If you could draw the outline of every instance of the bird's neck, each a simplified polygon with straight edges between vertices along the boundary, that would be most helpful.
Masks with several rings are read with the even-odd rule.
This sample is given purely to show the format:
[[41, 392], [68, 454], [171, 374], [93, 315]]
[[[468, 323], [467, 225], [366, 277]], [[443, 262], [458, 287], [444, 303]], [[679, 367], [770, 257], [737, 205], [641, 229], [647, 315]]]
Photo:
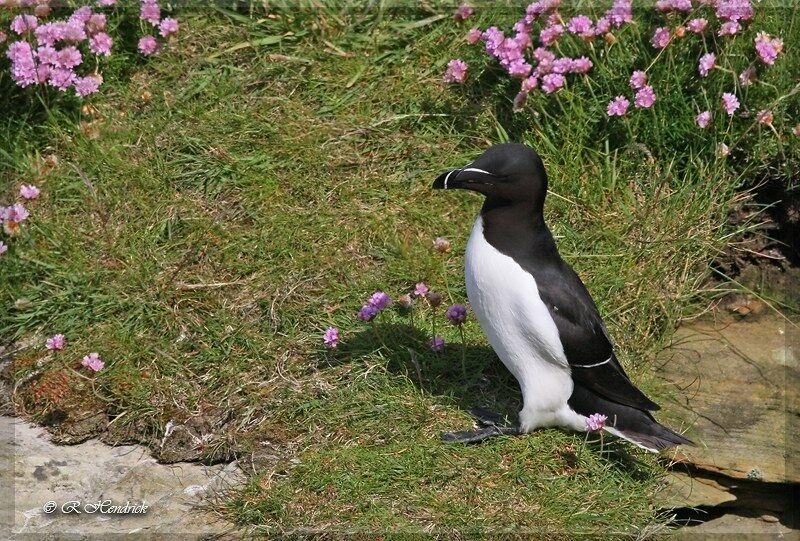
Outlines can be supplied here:
[[552, 236], [545, 223], [541, 207], [532, 202], [523, 202], [511, 204], [500, 204], [487, 199], [482, 209], [481, 214], [485, 236], [488, 242], [503, 253], [511, 255], [518, 251], [528, 251], [533, 250], [542, 255], [553, 252], [557, 254], [556, 246]]

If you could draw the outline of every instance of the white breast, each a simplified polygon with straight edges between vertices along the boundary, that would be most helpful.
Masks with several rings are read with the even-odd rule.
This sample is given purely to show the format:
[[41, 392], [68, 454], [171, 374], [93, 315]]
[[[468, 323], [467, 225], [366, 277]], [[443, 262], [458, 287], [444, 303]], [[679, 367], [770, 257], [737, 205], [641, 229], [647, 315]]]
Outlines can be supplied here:
[[486, 241], [483, 232], [483, 222], [480, 216], [476, 221], [466, 249], [465, 262], [466, 289], [471, 306], [489, 341], [498, 356], [520, 384], [524, 401], [520, 419], [524, 429], [529, 430], [541, 426], [565, 424], [562, 414], [573, 387], [568, 365], [555, 323], [540, 296], [535, 279], [510, 257], [503, 254]]

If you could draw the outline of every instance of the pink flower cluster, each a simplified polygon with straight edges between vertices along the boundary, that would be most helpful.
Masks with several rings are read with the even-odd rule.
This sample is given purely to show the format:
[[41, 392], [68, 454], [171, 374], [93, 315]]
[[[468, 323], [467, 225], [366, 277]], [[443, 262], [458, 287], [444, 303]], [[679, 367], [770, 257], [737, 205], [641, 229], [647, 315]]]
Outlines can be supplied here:
[[587, 431], [592, 432], [597, 432], [601, 430], [605, 427], [606, 422], [608, 418], [607, 416], [599, 413], [595, 413], [587, 417], [585, 420]]
[[[592, 60], [585, 56], [575, 58], [559, 57], [550, 49], [566, 34], [572, 34], [588, 42], [632, 21], [632, 0], [615, 0], [611, 8], [595, 21], [587, 15], [578, 15], [565, 22], [558, 10], [561, 0], [538, 0], [527, 6], [524, 17], [513, 26], [513, 35], [507, 35], [497, 27], [491, 27], [482, 32], [477, 27], [470, 30], [466, 37], [467, 43], [474, 44], [482, 40], [489, 55], [495, 58], [510, 76], [521, 80], [521, 88], [514, 101], [514, 110], [519, 110], [525, 102], [529, 93], [536, 88], [547, 94], [556, 92], [565, 87], [568, 74], [587, 74], [593, 66]], [[446, 82], [464, 82], [467, 66], [460, 59], [449, 62], [445, 77]], [[533, 28], [538, 25], [539, 29], [537, 37]], [[536, 47], [537, 41], [542, 46]]]
[[444, 78], [444, 82], [449, 83], [463, 83], [466, 79], [468, 67], [466, 63], [459, 59], [453, 59], [448, 63]]
[[99, 56], [110, 56], [113, 43], [112, 38], [105, 32], [107, 23], [106, 14], [96, 12], [89, 6], [84, 6], [75, 10], [67, 20], [43, 22], [35, 15], [23, 13], [13, 18], [10, 29], [22, 38], [10, 43], [6, 55], [11, 62], [11, 75], [16, 84], [22, 87], [33, 85], [48, 85], [63, 92], [71, 88], [81, 97], [97, 92], [102, 80], [98, 74], [82, 76], [75, 70], [84, 63], [84, 55], [78, 47], [83, 43], [90, 52]]
[[[96, 69], [92, 72], [81, 71], [86, 64], [86, 56], [91, 54], [101, 57], [110, 57], [114, 43], [113, 39], [107, 32], [107, 16], [89, 5], [78, 7], [67, 19], [46, 21], [51, 11], [49, 0], [24, 1], [19, 3], [20, 9], [33, 8], [33, 13], [21, 13], [14, 17], [9, 29], [20, 38], [9, 43], [6, 55], [11, 64], [11, 78], [22, 88], [35, 85], [52, 87], [64, 92], [71, 89], [81, 98], [97, 92], [102, 82], [102, 77]], [[142, 0], [142, 16], [159, 28], [161, 36], [166, 38], [178, 32], [178, 21], [170, 18], [160, 19], [160, 9], [155, 0]], [[145, 54], [154, 54], [160, 46], [153, 36], [146, 36], [139, 48]], [[101, 8], [115, 5], [117, 0], [97, 0], [96, 5]], [[8, 38], [4, 32], [0, 32], [0, 44]]]
[[[10, 236], [16, 236], [21, 230], [21, 224], [27, 220], [30, 215], [29, 211], [22, 202], [18, 202], [6, 207], [0, 206], [0, 223], [4, 232]], [[29, 184], [22, 184], [19, 191], [21, 199], [30, 200], [37, 199], [40, 194], [40, 190], [36, 186]], [[8, 245], [0, 241], [0, 256], [8, 250]]]
[[[647, 84], [647, 76], [644, 71], [638, 70], [633, 72], [629, 80], [629, 86], [635, 91], [634, 104], [637, 108], [649, 108], [653, 106], [656, 100], [656, 95], [653, 87]], [[609, 102], [607, 109], [607, 116], [624, 116], [627, 112], [631, 102], [624, 96], [620, 95]]]
[[[140, 19], [149, 23], [157, 29], [163, 38], [167, 38], [178, 33], [179, 27], [178, 21], [172, 18], [161, 18], [161, 9], [157, 0], [140, 0]], [[156, 54], [161, 50], [161, 44], [156, 37], [152, 35], [145, 35], [138, 41], [138, 49], [143, 55], [150, 56]]]

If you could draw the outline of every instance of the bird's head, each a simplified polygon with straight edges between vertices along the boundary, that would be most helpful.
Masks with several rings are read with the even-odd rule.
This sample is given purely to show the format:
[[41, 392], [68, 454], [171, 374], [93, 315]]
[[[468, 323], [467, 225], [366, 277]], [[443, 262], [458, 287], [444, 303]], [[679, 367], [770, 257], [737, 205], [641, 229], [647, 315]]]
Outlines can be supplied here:
[[491, 206], [502, 206], [523, 203], [530, 204], [541, 210], [547, 190], [547, 177], [542, 160], [534, 150], [522, 144], [506, 143], [492, 146], [472, 162], [461, 168], [447, 171], [438, 176], [432, 187], [436, 189], [465, 189], [483, 194]]

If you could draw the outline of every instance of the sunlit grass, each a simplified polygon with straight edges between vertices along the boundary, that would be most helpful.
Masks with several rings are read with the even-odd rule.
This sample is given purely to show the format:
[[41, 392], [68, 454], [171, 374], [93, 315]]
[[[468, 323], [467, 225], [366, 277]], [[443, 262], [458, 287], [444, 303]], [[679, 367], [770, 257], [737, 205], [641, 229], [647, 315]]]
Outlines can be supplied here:
[[[210, 436], [202, 454], [212, 460], [274, 451], [279, 458], [254, 473], [245, 489], [231, 496], [223, 507], [229, 518], [273, 532], [527, 532], [555, 538], [612, 531], [633, 535], [661, 522], [654, 498], [662, 470], [654, 458], [614, 443], [584, 445], [583, 437], [552, 429], [472, 447], [442, 445], [440, 432], [470, 426], [462, 407], [481, 404], [513, 417], [519, 406], [518, 387], [493, 355], [473, 318], [465, 325], [467, 381], [462, 377], [460, 334], [439, 315], [439, 328], [450, 345], [442, 355], [428, 351], [429, 313], [386, 311], [371, 328], [354, 317], [364, 298], [379, 288], [397, 297], [421, 280], [445, 295], [445, 302], [464, 302], [463, 250], [481, 200], [468, 194], [432, 193], [429, 185], [440, 171], [469, 162], [490, 143], [512, 139], [529, 143], [542, 155], [551, 179], [546, 215], [562, 253], [588, 285], [635, 380], [652, 395], [664, 393], [651, 376], [648, 360], [692, 302], [728, 232], [725, 218], [743, 178], [712, 155], [689, 152], [672, 160], [674, 145], [701, 146], [696, 134], [633, 118], [628, 125], [606, 125], [604, 100], [635, 64], [632, 51], [611, 48], [607, 73], [545, 101], [532, 100], [527, 114], [510, 114], [511, 91], [490, 70], [466, 88], [444, 88], [440, 78], [447, 60], [465, 51], [459, 40], [466, 30], [422, 8], [361, 10], [330, 8], [285, 11], [275, 20], [242, 12], [186, 13], [179, 46], [109, 86], [92, 111], [73, 115], [96, 125], [100, 138], [88, 138], [70, 118], [29, 129], [8, 123], [0, 195], [11, 197], [19, 182], [35, 182], [43, 191], [26, 228], [2, 263], [0, 278], [0, 333], [4, 340], [37, 339], [11, 367], [15, 378], [63, 369], [40, 353], [44, 336], [63, 331], [70, 342], [61, 360], [76, 364], [87, 351], [99, 351], [107, 363], [93, 389], [74, 377], [60, 403], [38, 400], [23, 386], [15, 398], [21, 410], [39, 419], [57, 409], [74, 416], [93, 411], [108, 411], [114, 430], [157, 448], [167, 422], [200, 422]], [[333, 352], [321, 348], [321, 334], [329, 324], [342, 328], [343, 344]], [[430, 248], [437, 235], [451, 239], [453, 252], [441, 255]], [[687, 96], [662, 97], [677, 111]], [[53, 170], [41, 165], [41, 156], [59, 156]], [[620, 144], [629, 130], [638, 134], [637, 144]], [[484, 26], [501, 16], [482, 15]]]

